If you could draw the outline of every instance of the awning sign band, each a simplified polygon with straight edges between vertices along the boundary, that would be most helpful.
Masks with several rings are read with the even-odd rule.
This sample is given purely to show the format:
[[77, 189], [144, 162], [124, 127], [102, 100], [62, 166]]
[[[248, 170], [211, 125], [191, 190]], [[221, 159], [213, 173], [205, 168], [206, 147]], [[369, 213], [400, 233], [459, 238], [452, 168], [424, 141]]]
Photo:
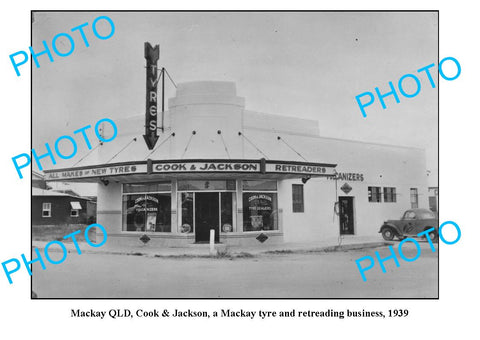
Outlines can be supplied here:
[[271, 174], [320, 177], [329, 176], [335, 176], [334, 170], [336, 165], [332, 164], [308, 163], [292, 162], [251, 160], [241, 161], [226, 160], [224, 161], [203, 161], [194, 160], [163, 162], [148, 161], [144, 163], [125, 163], [112, 166], [85, 168], [87, 167], [66, 169], [55, 171], [46, 171], [46, 180], [68, 180], [84, 178], [116, 176], [122, 175], [147, 174], [168, 174], [197, 173], [226, 173]]
[[82, 178], [99, 177], [103, 177], [119, 175], [125, 175], [143, 173], [147, 173], [147, 168], [146, 164], [139, 164], [133, 165], [125, 164], [127, 165], [105, 167], [89, 168], [62, 170], [58, 171], [46, 172], [45, 180], [64, 180]]

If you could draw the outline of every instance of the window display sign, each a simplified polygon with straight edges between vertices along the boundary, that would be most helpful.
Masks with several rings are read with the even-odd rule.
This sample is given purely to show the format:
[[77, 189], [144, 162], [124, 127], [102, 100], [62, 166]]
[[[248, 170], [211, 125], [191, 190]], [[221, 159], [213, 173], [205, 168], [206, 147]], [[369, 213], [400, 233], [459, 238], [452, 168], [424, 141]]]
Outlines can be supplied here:
[[169, 193], [150, 193], [148, 194], [141, 194], [123, 195], [124, 214], [123, 229], [125, 231], [150, 232], [171, 232], [171, 213], [170, 209], [171, 201], [171, 197]]
[[277, 230], [277, 194], [272, 192], [268, 193], [249, 192], [243, 194], [244, 227], [244, 231]]

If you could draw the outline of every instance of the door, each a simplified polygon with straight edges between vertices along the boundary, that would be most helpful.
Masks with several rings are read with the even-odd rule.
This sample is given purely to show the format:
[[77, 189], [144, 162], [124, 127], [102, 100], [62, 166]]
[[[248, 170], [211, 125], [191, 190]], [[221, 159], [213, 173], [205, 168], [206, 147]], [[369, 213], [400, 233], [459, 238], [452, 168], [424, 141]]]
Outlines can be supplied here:
[[341, 235], [354, 235], [354, 214], [353, 197], [344, 196], [339, 198], [339, 210], [340, 232]]
[[415, 235], [417, 234], [415, 225], [417, 217], [414, 211], [408, 210], [410, 211], [406, 211], [402, 220], [402, 231], [404, 235]]
[[209, 242], [210, 233], [210, 229], [215, 229], [215, 242], [219, 242], [219, 194], [216, 192], [197, 192], [195, 195], [195, 242]]

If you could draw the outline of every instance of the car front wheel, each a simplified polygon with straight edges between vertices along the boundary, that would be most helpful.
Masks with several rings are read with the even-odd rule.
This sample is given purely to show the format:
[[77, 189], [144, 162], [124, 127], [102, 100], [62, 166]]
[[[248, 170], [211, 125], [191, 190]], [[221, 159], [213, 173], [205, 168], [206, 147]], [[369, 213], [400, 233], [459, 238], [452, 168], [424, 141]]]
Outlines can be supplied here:
[[438, 241], [438, 234], [436, 230], [434, 230], [429, 233], [429, 238], [430, 238], [432, 242], [437, 243]]
[[389, 241], [393, 240], [395, 235], [392, 229], [390, 228], [384, 228], [382, 231], [382, 235], [385, 240]]

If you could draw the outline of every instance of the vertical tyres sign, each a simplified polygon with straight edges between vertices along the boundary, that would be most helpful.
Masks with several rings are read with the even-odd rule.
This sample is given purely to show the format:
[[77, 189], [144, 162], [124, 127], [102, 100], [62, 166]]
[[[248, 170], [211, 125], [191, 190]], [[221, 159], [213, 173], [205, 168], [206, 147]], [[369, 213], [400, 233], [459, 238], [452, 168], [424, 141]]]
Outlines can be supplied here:
[[158, 139], [157, 130], [157, 95], [158, 73], [157, 64], [159, 57], [159, 45], [155, 45], [154, 49], [148, 42], [145, 42], [146, 75], [146, 109], [145, 132], [143, 136], [149, 150], [153, 149]]

